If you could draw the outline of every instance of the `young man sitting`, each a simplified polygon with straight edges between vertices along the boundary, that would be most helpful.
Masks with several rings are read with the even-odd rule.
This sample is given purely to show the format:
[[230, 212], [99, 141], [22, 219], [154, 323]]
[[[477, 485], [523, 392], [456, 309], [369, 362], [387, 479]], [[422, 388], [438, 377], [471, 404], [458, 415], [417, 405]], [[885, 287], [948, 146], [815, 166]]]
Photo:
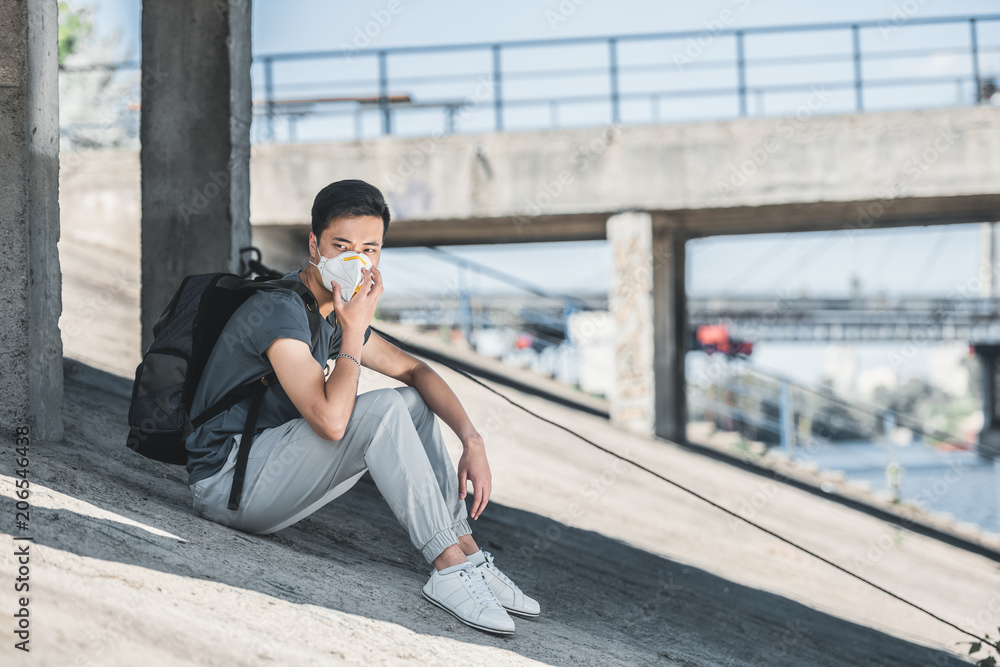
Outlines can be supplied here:
[[[187, 437], [189, 483], [195, 511], [203, 517], [254, 534], [268, 534], [295, 523], [346, 492], [367, 470], [414, 545], [434, 568], [422, 591], [427, 599], [473, 627], [501, 634], [513, 633], [514, 624], [508, 613], [530, 617], [539, 615], [539, 603], [524, 594], [473, 541], [465, 501], [467, 481], [473, 483], [472, 519], [479, 519], [490, 498], [491, 475], [483, 441], [454, 393], [432, 368], [371, 332], [369, 326], [384, 288], [377, 264], [391, 214], [380, 190], [360, 180], [342, 180], [324, 187], [314, 199], [307, 268], [286, 274], [285, 279], [300, 280], [316, 298], [322, 318], [319, 342], [313, 347], [304, 301], [290, 289], [255, 293], [232, 315], [210, 356], [193, 400], [192, 414], [198, 414], [236, 386], [274, 370], [280, 385], [269, 387], [263, 397], [247, 466], [239, 509], [229, 510], [227, 504], [247, 409], [246, 400], [204, 423]], [[366, 255], [372, 263], [357, 293], [346, 302], [335, 280], [324, 285], [322, 266], [345, 249]], [[357, 394], [361, 365], [403, 382], [406, 386]], [[464, 450], [455, 473], [435, 415], [439, 416], [460, 438]]]

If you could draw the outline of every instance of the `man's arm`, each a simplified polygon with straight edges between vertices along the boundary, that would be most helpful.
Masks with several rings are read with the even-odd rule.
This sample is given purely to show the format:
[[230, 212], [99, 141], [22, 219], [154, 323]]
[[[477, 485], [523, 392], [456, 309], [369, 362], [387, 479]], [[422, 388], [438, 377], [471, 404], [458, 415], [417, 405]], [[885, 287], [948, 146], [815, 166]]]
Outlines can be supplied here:
[[[355, 405], [360, 373], [355, 363], [345, 359], [334, 366], [329, 378], [325, 377], [323, 369], [312, 356], [309, 346], [305, 342], [290, 338], [278, 338], [267, 348], [266, 354], [284, 391], [306, 421], [318, 435], [328, 440], [341, 440]], [[341, 351], [360, 359], [363, 341], [363, 332], [357, 333], [344, 331], [341, 341]]]
[[459, 497], [464, 499], [468, 481], [473, 482], [474, 498], [469, 515], [476, 520], [488, 502], [492, 488], [492, 480], [483, 439], [472, 423], [456, 395], [447, 384], [431, 367], [372, 332], [364, 348], [363, 365], [417, 389], [430, 409], [435, 413], [456, 433], [463, 445], [463, 453], [458, 465]]
[[[325, 378], [324, 369], [312, 356], [309, 345], [302, 341], [289, 338], [278, 338], [269, 345], [265, 352], [283, 389], [305, 420], [319, 436], [329, 440], [339, 440], [343, 438], [356, 402], [360, 370], [355, 362], [336, 363], [329, 377]], [[365, 331], [374, 314], [378, 300], [384, 290], [380, 273], [374, 267], [370, 270], [362, 268], [363, 284], [369, 287], [360, 291], [348, 302], [343, 301], [339, 284], [333, 284], [334, 309], [341, 327], [340, 351], [360, 361]]]
[[431, 367], [372, 332], [363, 348], [362, 365], [417, 389], [428, 405], [456, 434], [462, 441], [464, 446], [467, 439], [479, 437], [478, 433], [457, 397], [446, 383]]

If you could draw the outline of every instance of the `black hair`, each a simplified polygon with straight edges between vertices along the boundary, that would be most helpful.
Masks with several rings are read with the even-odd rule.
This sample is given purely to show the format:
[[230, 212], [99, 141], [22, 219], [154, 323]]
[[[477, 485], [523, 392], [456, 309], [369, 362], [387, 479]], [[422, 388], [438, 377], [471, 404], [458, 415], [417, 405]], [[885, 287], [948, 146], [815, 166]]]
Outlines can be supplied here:
[[384, 197], [379, 189], [363, 180], [347, 179], [332, 183], [323, 188], [315, 197], [311, 212], [311, 229], [318, 240], [324, 230], [328, 228], [330, 223], [343, 216], [371, 216], [380, 217], [383, 221], [383, 240], [388, 230], [390, 219], [390, 212]]

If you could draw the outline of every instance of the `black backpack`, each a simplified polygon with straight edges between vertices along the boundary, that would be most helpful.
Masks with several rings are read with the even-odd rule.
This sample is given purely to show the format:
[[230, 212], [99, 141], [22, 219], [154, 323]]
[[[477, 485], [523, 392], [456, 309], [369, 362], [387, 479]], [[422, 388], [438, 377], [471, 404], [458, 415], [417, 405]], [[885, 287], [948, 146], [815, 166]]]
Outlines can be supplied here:
[[307, 310], [313, 349], [319, 338], [321, 317], [315, 297], [300, 281], [261, 276], [253, 280], [241, 278], [231, 273], [210, 273], [187, 276], [153, 326], [154, 339], [136, 370], [128, 418], [130, 429], [126, 443], [129, 448], [151, 459], [172, 464], [186, 465], [188, 458], [184, 440], [194, 429], [248, 397], [250, 402], [238, 453], [228, 509], [238, 509], [247, 462], [262, 398], [267, 386], [278, 383], [274, 371], [235, 388], [199, 415], [190, 415], [193, 398], [209, 356], [225, 325], [238, 307], [256, 292], [289, 289], [301, 296]]

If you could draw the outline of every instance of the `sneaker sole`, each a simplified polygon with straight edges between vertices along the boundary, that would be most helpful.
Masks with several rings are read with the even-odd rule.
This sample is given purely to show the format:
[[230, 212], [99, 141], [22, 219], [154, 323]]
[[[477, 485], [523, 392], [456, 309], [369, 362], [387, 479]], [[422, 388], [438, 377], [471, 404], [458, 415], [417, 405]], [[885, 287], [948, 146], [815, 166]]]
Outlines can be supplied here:
[[501, 602], [501, 604], [508, 613], [509, 614], [513, 614], [520, 617], [529, 618], [537, 618], [540, 614], [540, 612], [534, 613], [529, 613], [508, 607]]
[[516, 615], [520, 617], [529, 618], [537, 618], [540, 614], [540, 612], [532, 614], [525, 612], [517, 610], [504, 606], [504, 609], [510, 614]]
[[424, 591], [422, 591], [423, 596], [432, 603], [450, 614], [460, 621], [471, 627], [484, 631], [507, 636], [514, 634], [514, 631], [501, 630], [478, 624], [463, 618], [453, 611], [429, 595]]

